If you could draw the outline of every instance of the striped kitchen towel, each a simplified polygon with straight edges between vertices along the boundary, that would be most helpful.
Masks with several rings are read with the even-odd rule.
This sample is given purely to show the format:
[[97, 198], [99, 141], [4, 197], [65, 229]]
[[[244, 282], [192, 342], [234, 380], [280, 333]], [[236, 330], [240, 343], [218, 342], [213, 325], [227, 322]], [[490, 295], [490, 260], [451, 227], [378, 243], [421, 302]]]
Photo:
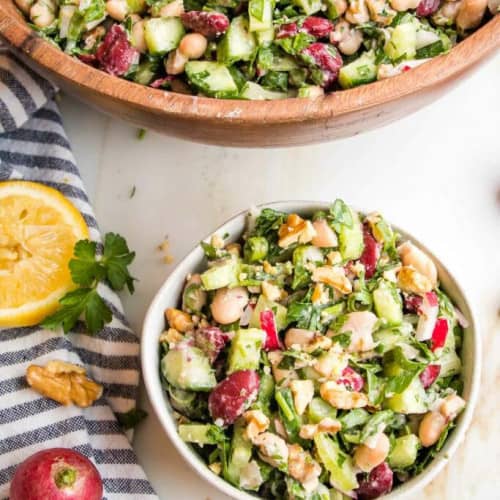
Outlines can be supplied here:
[[[112, 290], [103, 286], [101, 291], [113, 313], [113, 320], [96, 336], [85, 335], [81, 323], [68, 335], [35, 327], [6, 329], [0, 330], [0, 498], [7, 498], [11, 479], [17, 465], [34, 452], [53, 447], [65, 447], [74, 448], [92, 459], [98, 468], [103, 479], [106, 499], [153, 499], [157, 498], [136, 458], [129, 441], [120, 428], [115, 415], [126, 412], [135, 407], [139, 380], [138, 339], [129, 327], [118, 298]], [[90, 229], [92, 240], [100, 240], [99, 231], [63, 127], [57, 105], [52, 101], [57, 89], [15, 58], [4, 48], [0, 47], [0, 180], [21, 179], [40, 182], [58, 189], [81, 211]], [[66, 407], [43, 397], [27, 386], [25, 375], [27, 366], [33, 363], [43, 365], [54, 358], [85, 365], [90, 376], [104, 386], [104, 395], [91, 408], [83, 409], [72, 406]]]

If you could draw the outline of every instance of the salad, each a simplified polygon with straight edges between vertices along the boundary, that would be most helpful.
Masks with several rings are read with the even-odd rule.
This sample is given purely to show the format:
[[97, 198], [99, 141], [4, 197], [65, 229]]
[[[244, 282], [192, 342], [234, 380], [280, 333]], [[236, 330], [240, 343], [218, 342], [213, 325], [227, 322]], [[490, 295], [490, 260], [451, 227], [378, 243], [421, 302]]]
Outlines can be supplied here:
[[362, 215], [337, 199], [327, 211], [318, 211], [310, 218], [265, 208], [259, 213], [249, 213], [247, 231], [237, 243], [225, 243], [227, 236], [214, 235], [209, 243], [201, 242], [207, 261], [204, 272], [187, 276], [180, 307], [166, 309], [167, 328], [160, 338], [161, 378], [176, 416], [180, 438], [191, 444], [212, 471], [236, 487], [266, 499], [340, 500], [345, 498], [372, 499], [384, 495], [425, 469], [444, 445], [463, 407], [460, 352], [466, 320], [440, 286], [436, 265], [422, 250], [396, 233], [379, 213]]
[[399, 74], [447, 51], [499, 10], [500, 0], [178, 0], [13, 0], [38, 32], [70, 54], [111, 74], [151, 87], [212, 97], [257, 100], [283, 99], [289, 97], [317, 97], [328, 91], [350, 88]]

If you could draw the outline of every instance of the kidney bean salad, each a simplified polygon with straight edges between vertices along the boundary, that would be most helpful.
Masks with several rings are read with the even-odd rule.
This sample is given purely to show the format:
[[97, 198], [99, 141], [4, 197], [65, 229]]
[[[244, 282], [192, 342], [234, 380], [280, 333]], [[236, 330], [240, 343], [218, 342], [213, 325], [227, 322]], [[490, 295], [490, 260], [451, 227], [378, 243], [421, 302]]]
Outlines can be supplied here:
[[111, 74], [151, 87], [221, 98], [265, 100], [293, 97], [317, 97], [328, 91], [350, 88], [396, 75], [450, 50], [458, 41], [499, 11], [500, 0], [478, 0], [154, 0], [14, 0], [31, 22], [33, 27], [68, 53]]
[[167, 328], [160, 338], [161, 378], [175, 412], [180, 437], [193, 446], [212, 471], [236, 487], [264, 498], [324, 500], [349, 498], [375, 499], [421, 472], [441, 450], [463, 407], [460, 351], [466, 320], [441, 288], [435, 263], [413, 243], [401, 239], [381, 215], [374, 213], [364, 216], [337, 199], [328, 211], [318, 211], [310, 219], [265, 208], [257, 214], [249, 213], [247, 232], [239, 242], [226, 244], [221, 235], [214, 235], [209, 243], [201, 242], [208, 261], [204, 272], [187, 276], [180, 309], [166, 309]]

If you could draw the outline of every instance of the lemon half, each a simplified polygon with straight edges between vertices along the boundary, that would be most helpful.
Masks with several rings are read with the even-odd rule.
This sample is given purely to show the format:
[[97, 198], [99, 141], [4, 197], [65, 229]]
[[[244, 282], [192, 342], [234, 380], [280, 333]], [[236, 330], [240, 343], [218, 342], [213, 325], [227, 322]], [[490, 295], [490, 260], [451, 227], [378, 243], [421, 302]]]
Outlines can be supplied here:
[[74, 287], [68, 267], [76, 241], [89, 237], [88, 227], [78, 209], [57, 190], [34, 182], [17, 181], [0, 182], [0, 327], [13, 327], [34, 325], [57, 309], [59, 299]]

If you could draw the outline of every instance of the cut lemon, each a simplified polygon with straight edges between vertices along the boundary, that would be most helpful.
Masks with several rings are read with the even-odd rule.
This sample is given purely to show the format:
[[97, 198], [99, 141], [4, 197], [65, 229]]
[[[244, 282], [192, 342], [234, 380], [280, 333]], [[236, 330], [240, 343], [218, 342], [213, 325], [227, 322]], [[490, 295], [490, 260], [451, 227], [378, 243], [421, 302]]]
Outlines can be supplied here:
[[28, 326], [36, 324], [57, 309], [59, 299], [74, 287], [68, 267], [76, 241], [89, 237], [88, 227], [78, 209], [57, 190], [34, 182], [14, 181], [0, 183], [0, 327]]

